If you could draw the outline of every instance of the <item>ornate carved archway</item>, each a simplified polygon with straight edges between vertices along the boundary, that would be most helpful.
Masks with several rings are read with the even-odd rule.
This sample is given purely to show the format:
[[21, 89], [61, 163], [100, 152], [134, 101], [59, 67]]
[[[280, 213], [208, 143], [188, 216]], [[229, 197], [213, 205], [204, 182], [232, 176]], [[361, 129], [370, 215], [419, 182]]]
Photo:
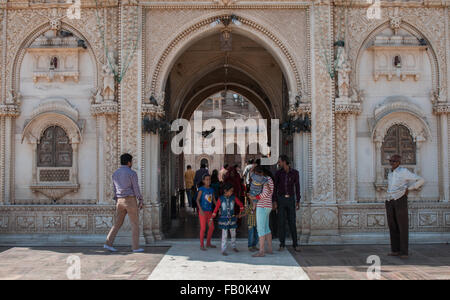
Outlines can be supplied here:
[[[256, 41], [265, 47], [268, 52], [271, 53], [281, 68], [287, 82], [288, 88], [292, 93], [296, 95], [300, 93], [306, 94], [306, 89], [307, 85], [305, 81], [302, 77], [304, 75], [298, 68], [293, 53], [285, 43], [275, 34], [268, 30], [266, 26], [260, 25], [261, 21], [254, 21], [248, 17], [239, 15], [239, 20], [243, 26], [233, 26], [233, 31]], [[219, 18], [228, 17], [230, 14], [225, 13], [221, 14], [212, 14], [208, 17], [204, 17], [199, 21], [194, 22], [176, 36], [169, 44], [160, 55], [155, 67], [153, 74], [148, 80], [146, 94], [152, 94], [161, 95], [165, 88], [166, 82], [173, 65], [177, 59], [188, 47], [206, 36], [218, 31], [219, 29], [213, 28], [209, 25]]]

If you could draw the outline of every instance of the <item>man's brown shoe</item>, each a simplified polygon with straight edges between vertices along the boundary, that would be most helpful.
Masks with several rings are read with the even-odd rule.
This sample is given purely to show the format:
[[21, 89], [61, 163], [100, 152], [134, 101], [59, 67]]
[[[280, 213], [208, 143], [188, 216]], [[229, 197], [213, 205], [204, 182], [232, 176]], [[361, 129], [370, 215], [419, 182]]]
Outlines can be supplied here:
[[278, 250], [279, 251], [281, 252], [285, 250], [285, 247], [284, 246], [280, 246]]
[[300, 248], [297, 246], [295, 247], [293, 247], [295, 252], [301, 252]]
[[398, 256], [401, 254], [398, 252], [391, 252], [386, 255], [390, 256]]

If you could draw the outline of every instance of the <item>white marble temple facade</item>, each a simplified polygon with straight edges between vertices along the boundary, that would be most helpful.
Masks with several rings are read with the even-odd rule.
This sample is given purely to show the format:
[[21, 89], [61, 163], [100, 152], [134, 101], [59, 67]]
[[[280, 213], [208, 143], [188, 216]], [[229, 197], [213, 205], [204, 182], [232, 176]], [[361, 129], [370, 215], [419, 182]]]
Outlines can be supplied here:
[[[70, 5], [56, 1], [0, 0], [0, 222], [0, 241], [11, 243], [42, 240], [81, 243], [100, 242], [114, 219], [111, 178], [122, 152], [130, 152], [135, 158], [134, 167], [138, 174], [146, 206], [141, 215], [143, 241], [150, 242], [161, 239], [170, 220], [170, 198], [181, 185], [184, 160], [170, 152], [170, 135], [161, 131], [148, 134], [143, 125], [143, 119], [170, 121], [181, 117], [188, 118], [203, 100], [227, 88], [244, 96], [256, 106], [264, 118], [286, 120], [309, 116], [313, 130], [281, 137], [280, 148], [290, 154], [301, 175], [302, 205], [298, 214], [297, 227], [302, 243], [355, 243], [388, 242], [384, 206], [386, 156], [395, 151], [405, 153], [409, 167], [425, 178], [424, 188], [410, 195], [410, 218], [411, 240], [415, 242], [450, 242], [449, 130], [450, 56], [450, 1], [391, 1], [381, 4], [381, 18], [369, 19], [367, 1], [214, 1], [110, 1], [98, 8], [93, 0], [81, 0], [81, 19], [68, 18], [67, 11]], [[222, 41], [230, 31], [233, 39], [231, 51]], [[113, 68], [124, 77], [114, 79], [108, 69]], [[121, 235], [127, 237], [130, 226], [126, 224]], [[240, 21], [225, 26], [233, 17]], [[136, 51], [129, 55], [135, 42]], [[220, 21], [215, 28], [209, 24]]]

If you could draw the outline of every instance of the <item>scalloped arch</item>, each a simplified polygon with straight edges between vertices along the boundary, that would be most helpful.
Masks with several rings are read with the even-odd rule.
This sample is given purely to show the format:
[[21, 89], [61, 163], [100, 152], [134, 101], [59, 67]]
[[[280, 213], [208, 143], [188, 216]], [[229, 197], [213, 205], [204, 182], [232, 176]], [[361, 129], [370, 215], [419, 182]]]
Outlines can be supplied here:
[[[26, 53], [26, 49], [31, 45], [38, 36], [51, 29], [50, 28], [49, 22], [45, 22], [38, 26], [21, 42], [17, 52], [14, 57], [14, 62], [12, 65], [11, 80], [10, 84], [12, 89], [17, 90], [20, 88], [20, 69], [24, 58]], [[95, 81], [95, 88], [98, 88], [100, 80], [100, 75], [98, 71], [99, 67], [99, 61], [91, 45], [91, 43], [81, 31], [69, 24], [61, 21], [61, 29], [65, 29], [73, 33], [84, 40], [86, 43], [87, 49], [90, 55], [93, 60], [95, 65], [93, 69]]]
[[390, 128], [395, 125], [402, 125], [409, 129], [411, 135], [415, 141], [420, 140], [424, 140], [431, 139], [431, 132], [429, 127], [425, 120], [416, 115], [409, 111], [394, 111], [384, 116], [377, 121], [374, 127], [372, 134], [372, 140], [384, 140], [385, 137], [389, 129]]
[[81, 143], [82, 139], [81, 131], [79, 127], [74, 120], [67, 116], [60, 113], [54, 112], [46, 112], [38, 115], [31, 120], [25, 127], [23, 131], [22, 138], [22, 142], [26, 138], [29, 143], [39, 142], [43, 134], [46, 129], [52, 126], [58, 126], [62, 128], [66, 133], [70, 139], [72, 144], [77, 143]]
[[[259, 23], [249, 18], [239, 15], [239, 19], [243, 26], [235, 27], [236, 32], [244, 33], [246, 36], [256, 38], [258, 42], [263, 44], [266, 48], [274, 57], [279, 64], [288, 83], [289, 89], [306, 94], [306, 82], [302, 78], [290, 49], [273, 33]], [[208, 17], [204, 17], [187, 28], [174, 37], [169, 44], [160, 55], [156, 65], [151, 79], [150, 88], [151, 93], [157, 94], [159, 89], [163, 90], [167, 78], [171, 68], [171, 64], [176, 60], [177, 53], [183, 53], [185, 47], [198, 37], [217, 30], [210, 27], [211, 23], [219, 18], [229, 16], [229, 13], [223, 13], [221, 14], [215, 14]], [[275, 55], [275, 49], [278, 49], [282, 55]]]
[[[430, 47], [431, 51], [427, 51], [427, 54], [430, 60], [432, 76], [432, 84], [434, 90], [441, 86], [441, 77], [439, 73], [439, 65], [443, 63], [437, 57], [434, 44], [430, 41], [424, 33], [414, 25], [406, 21], [402, 20], [401, 26], [400, 27], [416, 37], [424, 38]], [[364, 52], [367, 48], [369, 42], [378, 34], [382, 31], [389, 27], [389, 20], [377, 25], [372, 28], [370, 32], [363, 41], [359, 44], [356, 59], [353, 63], [353, 70], [356, 70], [353, 73], [352, 78], [359, 90], [360, 85], [359, 78], [359, 70], [362, 56]]]

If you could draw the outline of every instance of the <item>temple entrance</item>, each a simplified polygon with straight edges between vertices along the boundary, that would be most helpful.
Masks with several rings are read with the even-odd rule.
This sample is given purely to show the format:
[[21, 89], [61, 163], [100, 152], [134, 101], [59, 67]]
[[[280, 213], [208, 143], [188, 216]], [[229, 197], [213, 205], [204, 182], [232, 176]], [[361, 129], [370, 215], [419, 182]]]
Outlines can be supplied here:
[[[193, 148], [195, 136], [203, 136], [203, 143], [222, 129], [224, 154], [193, 153], [177, 155], [169, 151], [170, 141], [177, 133], [173, 132], [161, 137], [161, 177], [162, 183], [160, 188], [162, 216], [162, 227], [165, 238], [199, 238], [199, 225], [197, 213], [189, 204], [186, 192], [184, 175], [188, 165], [196, 172], [203, 163], [211, 175], [214, 170], [220, 171], [225, 164], [237, 167], [241, 175], [250, 158], [260, 158], [262, 149], [258, 146], [254, 147], [248, 136], [258, 136], [257, 128], [250, 126], [241, 134], [247, 137], [244, 144], [239, 143], [237, 133], [233, 140], [226, 137], [226, 121], [242, 119], [243, 121], [264, 119], [268, 121], [265, 135], [270, 131], [270, 119], [278, 119], [280, 123], [287, 119], [289, 95], [282, 69], [269, 51], [257, 42], [245, 35], [228, 32], [226, 36], [220, 30], [191, 44], [174, 62], [165, 86], [165, 100], [166, 120], [184, 119], [193, 124], [195, 115], [201, 111], [204, 128], [197, 130], [191, 125], [191, 141]], [[242, 218], [238, 230], [238, 237], [247, 237], [247, 220]], [[292, 145], [281, 143], [284, 137], [280, 136], [279, 151], [286, 153]], [[222, 128], [215, 128], [211, 125], [206, 125], [212, 118], [223, 124]], [[216, 227], [214, 237], [220, 237], [220, 229]], [[270, 134], [266, 146], [271, 147]], [[256, 148], [256, 152], [250, 153], [252, 148]], [[270, 166], [273, 170], [276, 166]]]

